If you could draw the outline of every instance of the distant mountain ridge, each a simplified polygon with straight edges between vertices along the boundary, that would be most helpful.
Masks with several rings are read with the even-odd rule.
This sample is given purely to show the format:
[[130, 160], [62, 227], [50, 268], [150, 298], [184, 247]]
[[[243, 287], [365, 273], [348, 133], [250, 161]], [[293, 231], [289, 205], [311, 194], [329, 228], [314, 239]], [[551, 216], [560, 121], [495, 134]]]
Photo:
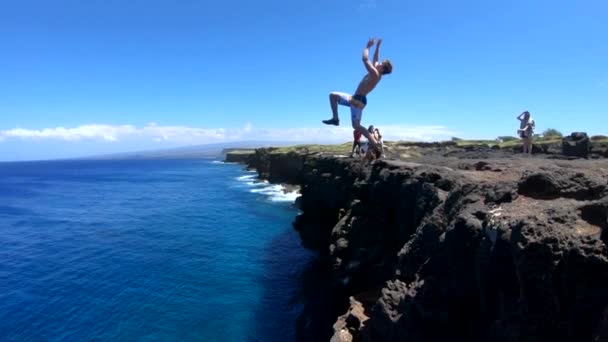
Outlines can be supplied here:
[[231, 149], [250, 149], [273, 146], [277, 147], [298, 144], [293, 142], [259, 141], [239, 141], [235, 142], [229, 142], [197, 145], [174, 148], [157, 150], [151, 150], [128, 152], [91, 156], [78, 159], [101, 159], [105, 160], [120, 159], [188, 159], [205, 158], [220, 157], [224, 155], [224, 150]]

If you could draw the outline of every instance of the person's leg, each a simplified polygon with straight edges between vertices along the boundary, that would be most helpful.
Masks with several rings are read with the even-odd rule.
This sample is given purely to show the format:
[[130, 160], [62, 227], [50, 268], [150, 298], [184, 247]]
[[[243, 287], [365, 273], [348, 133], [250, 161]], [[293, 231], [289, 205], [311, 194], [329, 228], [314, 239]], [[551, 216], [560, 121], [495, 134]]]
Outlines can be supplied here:
[[332, 112], [332, 119], [325, 120], [321, 121], [326, 124], [335, 125], [339, 125], [338, 104], [346, 106], [350, 106], [349, 102], [351, 97], [349, 94], [338, 92], [333, 92], [329, 94], [330, 105]]
[[530, 139], [526, 137], [527, 138], [523, 138], [523, 153], [526, 154], [530, 154], [531, 151], [530, 146]]
[[369, 144], [366, 142], [361, 142], [359, 149], [359, 156], [360, 158], [364, 158], [366, 154], [367, 148], [368, 150]]
[[369, 149], [368, 154], [369, 154], [368, 159], [369, 163], [371, 164], [375, 163], [376, 160], [378, 160], [377, 149], [377, 147], [376, 147]]
[[528, 141], [528, 154], [531, 155], [532, 153], [532, 138], [529, 138]]
[[381, 143], [382, 142], [378, 141], [377, 149], [375, 151], [375, 159], [377, 160], [381, 159], [383, 154], [382, 150]]
[[365, 162], [370, 163], [373, 161], [373, 156], [372, 149], [368, 149], [368, 150], [363, 158]]
[[362, 135], [366, 137], [369, 143], [370, 147], [370, 148], [376, 146], [377, 146], [377, 142], [374, 138], [373, 135], [370, 134], [366, 128], [361, 125], [359, 121], [355, 121], [357, 122], [353, 122], [352, 128], [356, 129], [362, 133]]
[[352, 127], [360, 132], [368, 140], [369, 144], [369, 148], [374, 148], [377, 144], [377, 142], [371, 133], [364, 127], [360, 123], [362, 115], [362, 109], [351, 106], [351, 115]]

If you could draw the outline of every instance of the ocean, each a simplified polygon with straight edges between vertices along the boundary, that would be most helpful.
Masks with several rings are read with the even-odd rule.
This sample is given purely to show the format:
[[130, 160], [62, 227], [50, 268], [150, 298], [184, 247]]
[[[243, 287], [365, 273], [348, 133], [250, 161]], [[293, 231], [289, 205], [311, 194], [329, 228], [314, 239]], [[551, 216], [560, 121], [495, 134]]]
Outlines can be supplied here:
[[296, 321], [305, 300], [302, 287], [315, 255], [301, 247], [298, 235], [290, 225], [298, 211], [293, 204], [296, 194], [284, 194], [279, 186], [257, 181], [256, 174], [245, 170], [242, 165], [227, 164], [215, 159], [194, 160], [159, 160], [53, 161], [0, 163], [0, 341], [296, 341]]

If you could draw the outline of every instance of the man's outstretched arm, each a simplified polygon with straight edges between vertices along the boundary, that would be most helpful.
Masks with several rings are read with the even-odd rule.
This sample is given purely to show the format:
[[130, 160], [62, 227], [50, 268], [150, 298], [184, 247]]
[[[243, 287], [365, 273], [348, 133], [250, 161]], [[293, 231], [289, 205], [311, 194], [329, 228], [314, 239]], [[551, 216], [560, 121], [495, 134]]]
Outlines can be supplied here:
[[372, 63], [370, 62], [369, 57], [369, 48], [374, 45], [374, 39], [370, 38], [365, 49], [363, 50], [363, 54], [362, 59], [365, 66], [369, 74], [374, 76], [376, 77], [380, 77], [379, 73]]
[[375, 66], [379, 59], [379, 51], [382, 40], [383, 39], [378, 39], [376, 43], [376, 47], [373, 59], [373, 65]]

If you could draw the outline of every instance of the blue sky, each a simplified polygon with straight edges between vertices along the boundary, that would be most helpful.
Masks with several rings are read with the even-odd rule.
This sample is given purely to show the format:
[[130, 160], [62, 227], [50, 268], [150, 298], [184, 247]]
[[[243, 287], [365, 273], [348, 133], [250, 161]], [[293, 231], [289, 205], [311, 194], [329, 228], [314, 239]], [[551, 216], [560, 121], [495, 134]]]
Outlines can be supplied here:
[[1, 1], [0, 20], [0, 160], [41, 159], [242, 140], [347, 141], [351, 136], [348, 108], [341, 107], [342, 127], [323, 126], [319, 121], [330, 117], [327, 94], [334, 90], [352, 93], [365, 72], [359, 56], [369, 36], [384, 38], [380, 56], [392, 59], [395, 72], [385, 77], [371, 95], [361, 123], [379, 126], [387, 139], [445, 140], [451, 137], [486, 138], [515, 134], [518, 124], [514, 116], [528, 109], [537, 122], [537, 132], [552, 127], [565, 133], [582, 130], [594, 134], [607, 133], [608, 95], [608, 1], [573, 1], [548, 0], [472, 1], [337, 0], [245, 1], [72, 0], [40, 1]]

